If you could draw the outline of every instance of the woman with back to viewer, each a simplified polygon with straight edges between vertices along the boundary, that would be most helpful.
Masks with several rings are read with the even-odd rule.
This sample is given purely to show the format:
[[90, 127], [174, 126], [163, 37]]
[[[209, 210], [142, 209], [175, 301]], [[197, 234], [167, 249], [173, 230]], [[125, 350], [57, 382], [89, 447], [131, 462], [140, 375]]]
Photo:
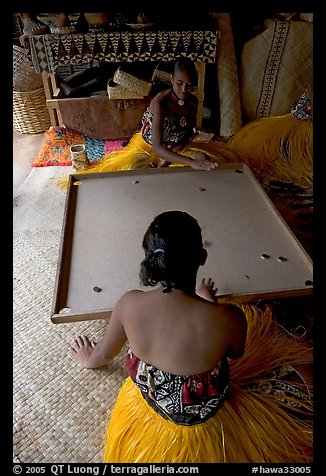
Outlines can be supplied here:
[[[262, 313], [254, 306], [240, 306], [216, 303], [216, 290], [212, 281], [203, 280], [196, 293], [197, 269], [205, 264], [207, 253], [203, 246], [201, 230], [197, 221], [185, 211], [169, 211], [160, 214], [152, 221], [143, 238], [144, 259], [141, 264], [140, 278], [143, 285], [155, 287], [150, 291], [132, 290], [123, 295], [115, 306], [104, 337], [96, 344], [83, 335], [76, 338], [72, 344], [73, 354], [84, 368], [96, 368], [109, 364], [127, 342], [126, 369], [129, 375], [123, 384], [111, 416], [106, 433], [104, 462], [146, 463], [153, 462], [169, 463], [234, 462], [311, 462], [312, 454], [311, 440], [312, 432], [308, 422], [293, 415], [295, 409], [303, 415], [311, 413], [309, 396], [300, 385], [286, 385], [286, 395], [281, 394], [282, 380], [273, 374], [280, 366], [311, 361], [310, 349], [280, 334], [268, 311]], [[267, 385], [266, 394], [260, 389]]]

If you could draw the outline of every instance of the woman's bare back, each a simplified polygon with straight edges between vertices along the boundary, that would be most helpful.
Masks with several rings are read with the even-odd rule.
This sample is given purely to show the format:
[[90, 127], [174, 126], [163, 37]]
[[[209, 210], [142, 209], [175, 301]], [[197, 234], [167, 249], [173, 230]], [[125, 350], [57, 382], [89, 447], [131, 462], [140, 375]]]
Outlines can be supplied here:
[[188, 375], [203, 372], [212, 368], [226, 355], [234, 358], [243, 352], [246, 334], [246, 320], [241, 310], [234, 305], [220, 304], [207, 301], [196, 295], [189, 295], [181, 291], [174, 289], [169, 293], [162, 293], [161, 289], [150, 291], [130, 291], [123, 298], [123, 314], [121, 314], [122, 323], [131, 349], [140, 359], [170, 373]]

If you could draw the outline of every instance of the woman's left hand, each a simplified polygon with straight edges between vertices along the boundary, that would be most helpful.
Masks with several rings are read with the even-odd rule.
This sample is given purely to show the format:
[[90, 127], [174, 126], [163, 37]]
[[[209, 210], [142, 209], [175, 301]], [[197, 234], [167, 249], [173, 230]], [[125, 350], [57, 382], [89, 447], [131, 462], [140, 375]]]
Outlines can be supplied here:
[[87, 336], [81, 335], [76, 337], [70, 346], [73, 352], [73, 354], [76, 359], [82, 367], [87, 367], [87, 363], [97, 343], [89, 340]]
[[191, 151], [190, 155], [193, 160], [190, 162], [190, 166], [195, 169], [200, 170], [210, 170], [214, 169], [218, 166], [217, 162], [214, 162], [207, 158], [207, 156], [205, 153], [198, 151]]
[[216, 162], [213, 162], [209, 160], [200, 158], [202, 159], [191, 160], [190, 165], [193, 169], [200, 170], [210, 170], [214, 169], [219, 166], [218, 165]]

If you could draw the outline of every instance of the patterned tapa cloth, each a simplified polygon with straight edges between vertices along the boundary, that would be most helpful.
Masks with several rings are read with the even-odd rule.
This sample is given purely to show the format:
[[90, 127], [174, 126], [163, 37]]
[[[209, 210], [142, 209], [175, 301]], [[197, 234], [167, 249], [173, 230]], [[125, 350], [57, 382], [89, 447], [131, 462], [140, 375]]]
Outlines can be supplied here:
[[215, 62], [217, 35], [217, 30], [169, 30], [159, 31], [141, 30], [139, 31], [113, 31], [105, 33], [95, 32], [91, 34], [79, 34], [59, 35], [55, 34], [47, 35], [29, 36], [28, 39], [30, 47], [32, 64], [36, 72], [55, 72], [57, 66], [68, 65], [73, 62], [78, 64], [94, 61], [124, 62], [145, 61], [171, 61], [180, 56], [186, 56], [195, 61]]

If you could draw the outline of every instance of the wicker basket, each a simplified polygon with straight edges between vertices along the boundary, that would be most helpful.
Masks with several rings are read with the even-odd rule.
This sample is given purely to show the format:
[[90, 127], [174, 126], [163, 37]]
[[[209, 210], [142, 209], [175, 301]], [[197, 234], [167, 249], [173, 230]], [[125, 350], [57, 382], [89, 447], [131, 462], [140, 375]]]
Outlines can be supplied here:
[[110, 99], [141, 99], [145, 96], [136, 92], [131, 91], [128, 89], [116, 83], [111, 80], [109, 80], [107, 84], [107, 90], [109, 98]]
[[13, 91], [13, 125], [17, 132], [34, 134], [43, 132], [49, 129], [51, 124], [49, 113], [47, 108], [44, 87], [25, 92]]
[[36, 73], [29, 63], [26, 52], [24, 48], [13, 45], [13, 87], [14, 91], [18, 91], [22, 92], [34, 90], [41, 88], [43, 85], [42, 77], [41, 74]]
[[113, 77], [113, 81], [129, 91], [131, 93], [137, 94], [137, 97], [142, 98], [146, 96], [150, 93], [153, 84], [149, 81], [143, 80], [132, 75], [118, 68], [115, 72]]

